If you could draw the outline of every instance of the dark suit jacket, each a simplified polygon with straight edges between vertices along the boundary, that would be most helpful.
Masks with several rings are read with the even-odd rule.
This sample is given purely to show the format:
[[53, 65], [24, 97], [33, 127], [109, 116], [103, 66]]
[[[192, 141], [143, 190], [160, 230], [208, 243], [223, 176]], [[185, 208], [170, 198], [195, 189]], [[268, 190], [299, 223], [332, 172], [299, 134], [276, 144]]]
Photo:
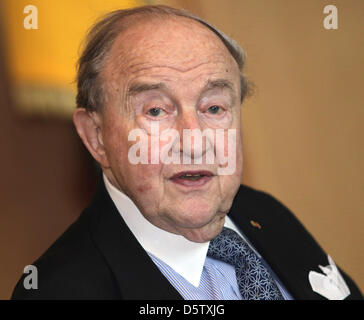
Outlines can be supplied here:
[[[38, 289], [24, 289], [23, 280], [26, 274], [21, 277], [14, 290], [12, 299], [183, 299], [180, 295], [158, 269], [128, 228], [107, 192], [101, 178], [91, 203], [81, 215], [49, 249], [34, 263], [38, 270]], [[308, 278], [309, 271], [314, 270], [319, 271], [318, 265], [328, 265], [327, 255], [289, 210], [268, 194], [254, 190], [246, 186], [241, 186], [232, 205], [229, 215], [271, 267], [295, 299], [326, 299], [312, 291]], [[351, 292], [347, 299], [361, 299], [362, 295], [354, 283], [344, 272], [340, 270]], [[251, 219], [261, 224], [261, 229], [252, 226]]]

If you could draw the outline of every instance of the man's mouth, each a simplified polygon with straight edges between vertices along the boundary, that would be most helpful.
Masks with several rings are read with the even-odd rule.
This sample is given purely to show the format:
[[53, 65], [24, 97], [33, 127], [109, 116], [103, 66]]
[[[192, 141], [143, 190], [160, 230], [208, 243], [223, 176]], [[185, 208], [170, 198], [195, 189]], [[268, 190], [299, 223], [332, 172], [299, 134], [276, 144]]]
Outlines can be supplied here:
[[201, 186], [205, 184], [210, 181], [213, 177], [214, 175], [212, 172], [203, 170], [202, 171], [195, 170], [197, 171], [184, 171], [177, 173], [170, 178], [171, 181], [180, 185], [182, 185], [192, 187]]

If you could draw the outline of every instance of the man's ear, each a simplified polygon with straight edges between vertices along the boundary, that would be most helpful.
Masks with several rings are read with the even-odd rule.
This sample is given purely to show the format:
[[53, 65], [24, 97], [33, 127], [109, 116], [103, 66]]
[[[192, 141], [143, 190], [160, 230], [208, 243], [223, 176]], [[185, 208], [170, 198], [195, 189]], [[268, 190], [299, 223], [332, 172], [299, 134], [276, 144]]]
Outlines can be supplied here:
[[77, 108], [73, 114], [73, 121], [77, 131], [87, 149], [92, 155], [97, 162], [104, 168], [109, 168], [109, 164], [104, 147], [102, 135], [102, 118], [100, 114], [96, 112], [90, 112], [83, 108]]

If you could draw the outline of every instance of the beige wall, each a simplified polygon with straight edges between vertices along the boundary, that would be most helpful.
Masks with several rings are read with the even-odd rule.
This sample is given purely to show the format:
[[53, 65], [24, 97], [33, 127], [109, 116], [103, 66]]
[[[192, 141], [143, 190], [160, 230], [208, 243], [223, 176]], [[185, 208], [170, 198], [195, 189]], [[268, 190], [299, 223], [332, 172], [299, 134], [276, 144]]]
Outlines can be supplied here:
[[[364, 71], [364, 1], [358, 0], [329, 1], [315, 0], [196, 0], [192, 1], [156, 1], [185, 8], [199, 14], [237, 40], [247, 51], [247, 74], [258, 87], [255, 96], [246, 102], [243, 108], [245, 169], [243, 183], [268, 191], [287, 205], [298, 217], [335, 261], [354, 278], [364, 292], [364, 176], [363, 125], [364, 105], [363, 75]], [[323, 9], [329, 3], [338, 7], [338, 30], [327, 30], [323, 28]]]

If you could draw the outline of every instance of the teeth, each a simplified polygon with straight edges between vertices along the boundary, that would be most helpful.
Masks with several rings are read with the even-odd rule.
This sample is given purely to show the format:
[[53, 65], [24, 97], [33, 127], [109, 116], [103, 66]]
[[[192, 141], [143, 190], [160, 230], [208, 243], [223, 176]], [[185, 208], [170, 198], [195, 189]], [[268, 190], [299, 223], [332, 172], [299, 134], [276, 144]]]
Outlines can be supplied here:
[[198, 174], [187, 174], [180, 176], [180, 178], [185, 179], [197, 179], [202, 177], [202, 175]]

